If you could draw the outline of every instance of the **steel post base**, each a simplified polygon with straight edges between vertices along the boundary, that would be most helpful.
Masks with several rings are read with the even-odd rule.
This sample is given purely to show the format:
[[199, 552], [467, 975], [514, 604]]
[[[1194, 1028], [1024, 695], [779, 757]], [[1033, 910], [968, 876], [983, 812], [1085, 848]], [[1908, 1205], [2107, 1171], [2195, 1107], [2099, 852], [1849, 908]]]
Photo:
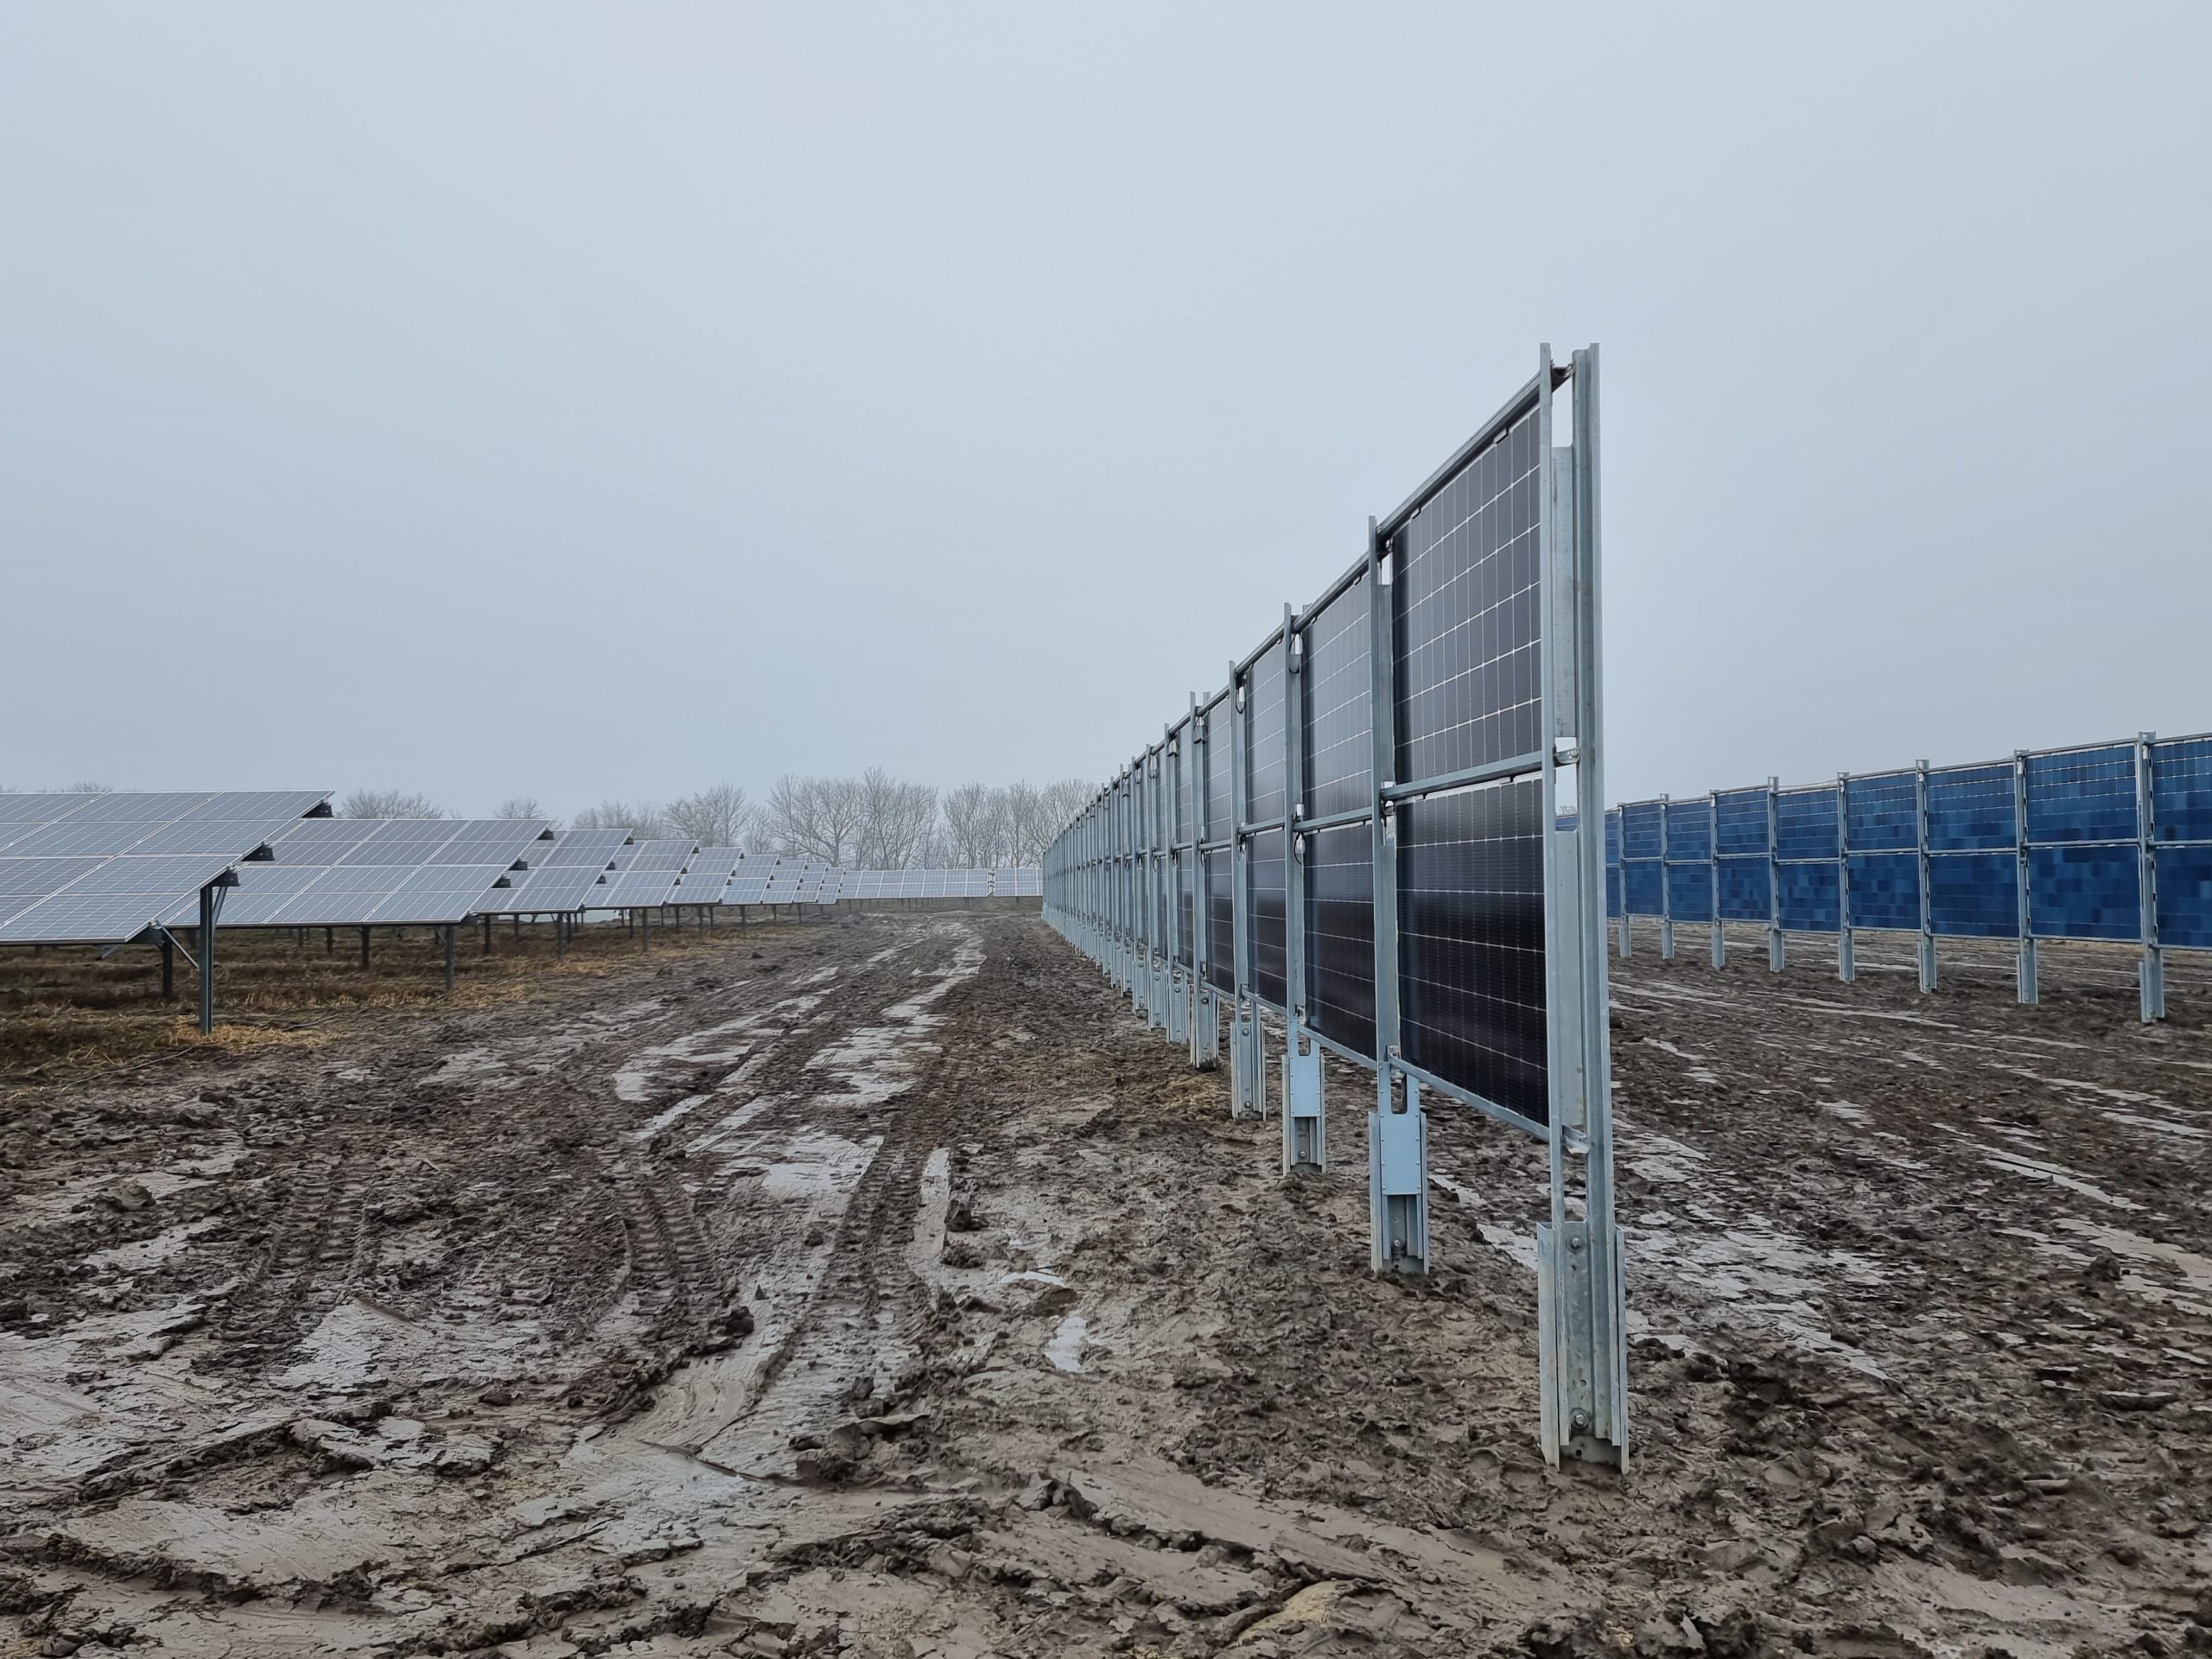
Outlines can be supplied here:
[[1322, 1172], [1326, 1167], [1326, 1141], [1322, 1073], [1322, 1053], [1319, 1045], [1303, 1033], [1294, 1030], [1282, 1058], [1281, 1092], [1283, 1103], [1283, 1173]]
[[1565, 1456], [1625, 1470], [1627, 1460], [1627, 1402], [1624, 1289], [1622, 1236], [1617, 1228], [1595, 1226], [1586, 1219], [1537, 1227], [1541, 1430], [1544, 1456], [1555, 1467]]
[[2140, 994], [2140, 1017], [2143, 1022], [2150, 1023], [2163, 1020], [2165, 1015], [2165, 1001], [2163, 951], [2158, 946], [2146, 946], [2138, 966]]
[[1220, 1017], [1217, 996], [1211, 985], [1200, 985], [1194, 989], [1191, 1036], [1191, 1063], [1194, 1070], [1212, 1071], [1218, 1066]]
[[1231, 1108], [1233, 1117], [1265, 1116], [1265, 1092], [1257, 1011], [1247, 1001], [1237, 1006], [1231, 1023]]
[[1179, 967], [1172, 976], [1167, 1003], [1167, 1035], [1172, 1043], [1188, 1045], [1190, 1031], [1190, 983], [1182, 969]]
[[1426, 1126], [1418, 1084], [1408, 1077], [1396, 1087], [1388, 1065], [1378, 1074], [1376, 1103], [1369, 1122], [1371, 1269], [1377, 1273], [1426, 1274], [1429, 1266]]
[[1919, 988], [1923, 993], [1931, 993], [1938, 988], [1940, 972], [1936, 942], [1933, 938], [1923, 937], [1918, 945], [1918, 969]]

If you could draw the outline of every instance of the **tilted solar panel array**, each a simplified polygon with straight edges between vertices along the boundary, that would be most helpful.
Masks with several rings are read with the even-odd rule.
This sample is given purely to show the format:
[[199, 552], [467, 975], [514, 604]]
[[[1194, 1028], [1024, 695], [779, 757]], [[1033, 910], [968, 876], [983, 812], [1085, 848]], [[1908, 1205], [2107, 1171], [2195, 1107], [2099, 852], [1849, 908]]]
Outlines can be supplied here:
[[263, 850], [281, 833], [325, 806], [327, 791], [207, 791], [164, 793], [73, 792], [0, 796], [0, 943], [111, 944], [137, 938], [181, 902], [198, 911], [198, 892]]

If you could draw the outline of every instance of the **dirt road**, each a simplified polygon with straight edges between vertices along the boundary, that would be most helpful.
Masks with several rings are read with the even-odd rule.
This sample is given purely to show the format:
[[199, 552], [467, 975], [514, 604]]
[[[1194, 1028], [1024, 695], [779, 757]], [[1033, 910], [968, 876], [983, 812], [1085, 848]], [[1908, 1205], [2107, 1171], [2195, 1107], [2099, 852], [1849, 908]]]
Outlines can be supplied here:
[[1539, 1149], [1463, 1116], [1434, 1118], [1436, 1277], [1406, 1286], [1367, 1274], [1360, 1078], [1332, 1072], [1330, 1173], [1283, 1183], [1274, 1126], [1229, 1122], [1224, 1077], [1196, 1075], [1034, 917], [950, 913], [853, 919], [728, 940], [451, 1018], [397, 1013], [306, 1043], [10, 1088], [0, 1141], [0, 1652], [1042, 1655], [1622, 1653], [2181, 1652], [2212, 1619], [2203, 1470], [2212, 1421], [2212, 1255], [2205, 1200], [2212, 1054], [2201, 1017], [2143, 1031], [2107, 995], [2018, 1010], [1988, 982], [1922, 1000], [1895, 982], [1632, 960], [1615, 976], [1623, 1215], [1631, 1231], [1635, 1470], [1548, 1471], [1536, 1453], [1529, 1226], [1542, 1190]]

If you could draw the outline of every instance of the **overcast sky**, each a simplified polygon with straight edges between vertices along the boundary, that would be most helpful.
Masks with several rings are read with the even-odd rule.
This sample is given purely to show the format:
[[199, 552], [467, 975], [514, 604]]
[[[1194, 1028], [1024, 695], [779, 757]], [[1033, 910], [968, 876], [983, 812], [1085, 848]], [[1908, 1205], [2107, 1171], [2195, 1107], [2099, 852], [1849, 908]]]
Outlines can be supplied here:
[[1607, 721], [1614, 798], [2212, 724], [2212, 7], [1486, 8], [1222, 6], [34, 5], [0, 13], [0, 783], [418, 789], [461, 812], [532, 794], [551, 809], [877, 764], [932, 782], [1104, 774], [1359, 552], [1363, 532], [1554, 350], [1602, 343]]

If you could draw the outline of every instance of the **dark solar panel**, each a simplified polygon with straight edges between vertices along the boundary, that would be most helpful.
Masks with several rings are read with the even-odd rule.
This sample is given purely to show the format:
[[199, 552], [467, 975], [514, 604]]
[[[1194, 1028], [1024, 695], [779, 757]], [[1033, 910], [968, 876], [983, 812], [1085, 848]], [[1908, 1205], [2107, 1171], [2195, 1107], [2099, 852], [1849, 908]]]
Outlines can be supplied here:
[[1368, 583], [1363, 576], [1316, 613], [1303, 632], [1304, 662], [1306, 813], [1315, 819], [1368, 806], [1372, 798], [1372, 736], [1369, 713], [1371, 689], [1370, 644], [1373, 624], [1368, 610]]
[[1541, 529], [1537, 418], [1533, 411], [1510, 426], [1460, 469], [1399, 532], [1392, 543], [1398, 714], [1397, 783], [1412, 783], [1528, 754], [1541, 747]]
[[1306, 837], [1306, 868], [1307, 947], [1306, 995], [1308, 1020], [1316, 1031], [1357, 1053], [1373, 1058], [1375, 1019], [1373, 873], [1370, 825], [1363, 823], [1313, 833]]
[[1401, 807], [1398, 861], [1402, 1047], [1411, 1062], [1536, 1124], [1548, 1122], [1544, 947], [1543, 813], [1541, 778], [1527, 777], [1407, 803]]

